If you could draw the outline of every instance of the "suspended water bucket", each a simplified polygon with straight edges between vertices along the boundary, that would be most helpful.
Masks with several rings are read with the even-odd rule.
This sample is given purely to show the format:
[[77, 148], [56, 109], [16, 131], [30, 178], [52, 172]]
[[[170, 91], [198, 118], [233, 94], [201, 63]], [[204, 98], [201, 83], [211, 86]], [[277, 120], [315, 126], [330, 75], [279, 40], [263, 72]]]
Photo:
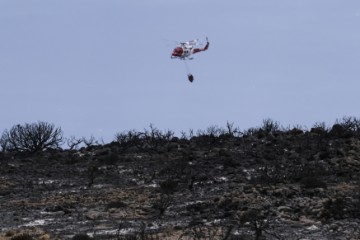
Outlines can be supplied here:
[[188, 74], [188, 80], [191, 82], [193, 82], [194, 78], [192, 74]]

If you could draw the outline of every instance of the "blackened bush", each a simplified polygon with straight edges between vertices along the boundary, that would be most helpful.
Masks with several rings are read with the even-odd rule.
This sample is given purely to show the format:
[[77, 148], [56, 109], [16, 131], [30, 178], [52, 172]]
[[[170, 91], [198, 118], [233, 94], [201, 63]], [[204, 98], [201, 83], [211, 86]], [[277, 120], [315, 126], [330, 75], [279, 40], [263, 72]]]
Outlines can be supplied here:
[[330, 135], [334, 137], [351, 137], [350, 131], [349, 134], [346, 130], [342, 125], [338, 124], [334, 124], [330, 132]]
[[77, 234], [71, 239], [74, 240], [91, 240], [94, 239], [86, 234]]
[[178, 182], [170, 179], [169, 179], [167, 180], [166, 180], [160, 183], [160, 189], [162, 193], [166, 194], [170, 194], [176, 192], [178, 184]]
[[344, 201], [344, 197], [339, 196], [333, 199], [328, 199], [323, 205], [323, 209], [321, 213], [321, 218], [325, 221], [327, 221], [333, 218], [334, 219], [338, 219], [336, 220], [342, 219], [346, 216], [347, 208], [347, 204], [345, 200]]
[[326, 136], [328, 133], [330, 131], [325, 122], [318, 122], [314, 124], [310, 131], [310, 133], [311, 133], [321, 136]]
[[306, 188], [326, 188], [327, 186], [327, 184], [321, 180], [316, 177], [306, 177], [302, 179], [300, 183]]
[[130, 130], [130, 131], [119, 133], [116, 134], [115, 138], [118, 143], [123, 147], [126, 148], [135, 146], [138, 147], [142, 145], [143, 145], [144, 141], [143, 133], [138, 132], [134, 130]]
[[3, 152], [7, 151], [9, 144], [9, 140], [7, 136], [7, 134], [4, 134], [8, 131], [5, 131], [0, 138], [0, 148], [2, 152]]
[[357, 136], [360, 132], [360, 119], [353, 117], [348, 117], [346, 116], [341, 119], [337, 119], [330, 132], [330, 134], [334, 137], [351, 138], [349, 137]]
[[233, 168], [239, 166], [239, 162], [238, 164], [233, 158], [230, 158], [228, 157], [223, 160], [223, 165], [226, 169], [227, 167], [229, 168]]
[[264, 119], [263, 121], [263, 125], [261, 126], [261, 130], [263, 130], [265, 135], [267, 135], [271, 133], [275, 133], [273, 132], [281, 130], [280, 129], [280, 123], [276, 121], [274, 121], [271, 119]]
[[243, 226], [247, 226], [254, 231], [255, 236], [254, 237], [255, 240], [258, 240], [263, 239], [263, 233], [266, 232], [266, 229], [269, 228], [269, 223], [268, 219], [267, 219], [270, 213], [269, 210], [265, 209], [250, 208], [250, 209], [244, 212], [239, 216], [238, 217], [238, 224]]
[[295, 127], [288, 132], [293, 136], [298, 136], [303, 134], [304, 132], [304, 130], [300, 127]]
[[166, 194], [161, 194], [158, 199], [155, 199], [152, 204], [152, 208], [158, 210], [160, 215], [164, 214], [166, 210], [172, 203], [173, 202], [173, 198], [170, 196]]
[[107, 209], [116, 208], [126, 208], [127, 206], [127, 204], [121, 201], [116, 201], [108, 203], [107, 208]]
[[336, 124], [338, 124], [342, 126], [345, 130], [346, 132], [350, 132], [354, 133], [359, 131], [360, 129], [360, 119], [359, 119], [355, 117], [350, 117], [346, 116], [341, 119], [336, 121]]
[[11, 238], [11, 240], [33, 240], [33, 237], [26, 233], [24, 233], [20, 235], [17, 235]]
[[19, 124], [12, 127], [9, 131], [5, 130], [0, 139], [0, 145], [4, 148], [3, 151], [9, 151], [24, 152], [22, 151], [31, 152], [39, 152], [45, 150], [49, 148], [58, 148], [61, 144], [63, 140], [63, 133], [61, 128], [55, 128], [53, 124], [51, 124], [44, 122], [35, 123], [22, 125]]

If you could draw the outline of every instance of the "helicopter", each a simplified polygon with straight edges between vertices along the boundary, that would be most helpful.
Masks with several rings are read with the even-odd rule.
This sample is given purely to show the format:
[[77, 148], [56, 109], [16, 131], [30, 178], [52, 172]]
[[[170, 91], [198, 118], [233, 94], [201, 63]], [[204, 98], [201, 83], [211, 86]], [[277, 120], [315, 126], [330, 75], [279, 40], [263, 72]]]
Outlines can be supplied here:
[[206, 51], [209, 47], [209, 44], [208, 37], [205, 38], [207, 42], [204, 48], [195, 47], [200, 45], [198, 39], [193, 40], [185, 42], [180, 42], [177, 47], [174, 48], [172, 53], [171, 56], [172, 59], [177, 59], [184, 60], [187, 70], [188, 74], [188, 78], [190, 82], [193, 82], [194, 78], [192, 74], [190, 72], [186, 60], [191, 60], [195, 59], [191, 56], [194, 54], [202, 51]]

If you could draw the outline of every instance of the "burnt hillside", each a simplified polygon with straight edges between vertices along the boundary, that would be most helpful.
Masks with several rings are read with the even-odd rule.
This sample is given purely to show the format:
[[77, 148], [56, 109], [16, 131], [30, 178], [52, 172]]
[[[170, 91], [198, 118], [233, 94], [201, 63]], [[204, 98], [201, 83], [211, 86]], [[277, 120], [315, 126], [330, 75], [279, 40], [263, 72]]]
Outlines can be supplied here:
[[230, 126], [224, 132], [212, 127], [205, 131], [179, 137], [153, 129], [145, 133], [131, 131], [118, 134], [115, 142], [102, 145], [97, 144], [73, 150], [49, 149], [38, 152], [14, 151], [0, 153], [0, 239], [195, 239], [360, 239], [360, 129], [355, 121], [342, 121], [329, 128], [319, 125], [307, 130], [296, 128], [283, 130], [271, 121], [261, 127], [240, 132]]

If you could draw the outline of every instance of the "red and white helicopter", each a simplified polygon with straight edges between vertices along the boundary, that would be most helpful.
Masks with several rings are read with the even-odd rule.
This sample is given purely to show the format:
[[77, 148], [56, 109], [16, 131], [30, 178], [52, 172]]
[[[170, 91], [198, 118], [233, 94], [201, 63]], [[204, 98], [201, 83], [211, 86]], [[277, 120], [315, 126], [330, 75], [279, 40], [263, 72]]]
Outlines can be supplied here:
[[199, 40], [197, 39], [185, 42], [180, 42], [178, 46], [174, 48], [172, 53], [171, 56], [172, 59], [180, 59], [185, 61], [185, 63], [188, 73], [188, 78], [191, 83], [194, 79], [193, 75], [191, 74], [187, 65], [186, 60], [193, 60], [193, 59], [192, 55], [199, 52], [204, 51], [206, 51], [209, 47], [209, 42], [207, 36], [206, 38], [207, 43], [204, 48], [199, 48]]

